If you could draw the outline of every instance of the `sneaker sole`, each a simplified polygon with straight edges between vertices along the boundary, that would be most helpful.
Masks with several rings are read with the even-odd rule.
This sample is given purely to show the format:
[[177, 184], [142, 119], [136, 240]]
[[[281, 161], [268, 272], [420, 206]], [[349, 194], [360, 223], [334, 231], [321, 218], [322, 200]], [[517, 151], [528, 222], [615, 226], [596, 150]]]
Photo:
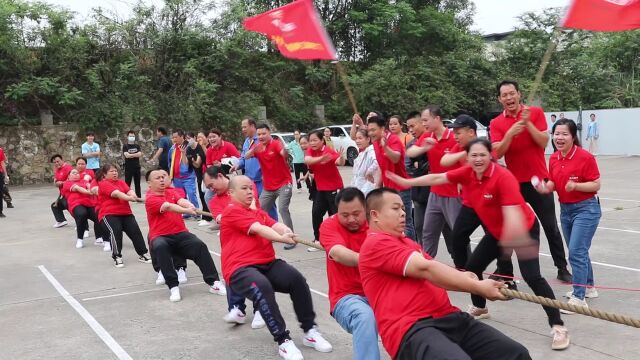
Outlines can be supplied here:
[[477, 320], [489, 319], [491, 318], [490, 314], [486, 313], [488, 314], [484, 314], [476, 316], [472, 315], [476, 321]]
[[172, 302], [177, 302], [181, 301], [181, 298], [175, 299], [170, 298], [169, 300]]
[[148, 264], [152, 262], [151, 260], [147, 260], [149, 261], [145, 260], [139, 259], [137, 260], [142, 263], [146, 263]]
[[560, 351], [564, 350], [570, 347], [570, 338], [565, 346], [564, 344], [561, 346], [551, 346], [552, 350], [559, 351]]
[[225, 317], [224, 316], [223, 319], [226, 323], [236, 324], [241, 325], [246, 323], [246, 319], [241, 320], [235, 319], [229, 319]]
[[209, 291], [210, 293], [215, 294], [221, 296], [226, 296], [226, 293], [221, 293], [220, 290], [216, 290], [210, 289]]
[[316, 351], [324, 353], [328, 353], [332, 351], [332, 348], [328, 350], [320, 349], [316, 348], [314, 342], [307, 341], [306, 338], [303, 338], [303, 345], [312, 348], [314, 348]]
[[266, 324], [264, 323], [258, 325], [254, 325], [252, 322], [251, 328], [255, 330], [260, 329], [266, 327]]

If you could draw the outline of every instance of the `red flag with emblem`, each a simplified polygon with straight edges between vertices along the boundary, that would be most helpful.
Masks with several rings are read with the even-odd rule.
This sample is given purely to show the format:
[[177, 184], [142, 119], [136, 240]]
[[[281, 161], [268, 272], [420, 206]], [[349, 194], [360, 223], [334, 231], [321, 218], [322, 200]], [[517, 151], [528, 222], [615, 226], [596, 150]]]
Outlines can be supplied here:
[[640, 0], [573, 0], [561, 25], [562, 27], [598, 31], [621, 31], [640, 28]]
[[289, 4], [243, 20], [243, 25], [246, 30], [262, 33], [275, 43], [283, 56], [289, 58], [307, 60], [337, 60], [335, 49], [311, 0], [298, 0]]

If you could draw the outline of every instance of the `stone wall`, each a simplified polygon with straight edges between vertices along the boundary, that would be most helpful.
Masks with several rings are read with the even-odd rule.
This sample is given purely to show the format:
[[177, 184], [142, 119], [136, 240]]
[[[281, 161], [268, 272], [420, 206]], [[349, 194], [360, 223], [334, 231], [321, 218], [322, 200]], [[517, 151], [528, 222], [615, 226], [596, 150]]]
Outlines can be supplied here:
[[[86, 140], [85, 133], [77, 127], [70, 125], [50, 125], [48, 126], [22, 126], [0, 127], [0, 146], [4, 149], [8, 159], [8, 168], [11, 184], [17, 185], [38, 184], [52, 182], [52, 166], [49, 162], [50, 157], [55, 154], [61, 154], [66, 162], [73, 163], [76, 157], [81, 156], [81, 146]], [[154, 155], [156, 139], [155, 128], [138, 125], [131, 125], [131, 127], [124, 126], [122, 130], [116, 129], [110, 129], [103, 133], [96, 133], [96, 142], [100, 144], [102, 153], [101, 164], [108, 162], [113, 162], [120, 165], [123, 163], [122, 147], [126, 139], [126, 132], [131, 129], [136, 132], [137, 142], [142, 148], [143, 156], [141, 163], [144, 172], [150, 165], [147, 161]]]

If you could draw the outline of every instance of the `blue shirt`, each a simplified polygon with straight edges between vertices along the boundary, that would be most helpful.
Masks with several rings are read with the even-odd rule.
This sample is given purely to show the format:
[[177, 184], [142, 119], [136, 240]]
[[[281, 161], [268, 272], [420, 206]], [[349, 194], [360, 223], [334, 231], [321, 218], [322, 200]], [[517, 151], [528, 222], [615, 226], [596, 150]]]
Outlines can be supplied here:
[[242, 147], [241, 156], [239, 160], [238, 169], [244, 169], [244, 174], [248, 177], [255, 182], [262, 182], [262, 174], [259, 162], [257, 158], [253, 157], [249, 159], [245, 159], [245, 155], [254, 145], [258, 143], [257, 135], [254, 135], [253, 140], [247, 137], [244, 142]]
[[167, 156], [172, 145], [167, 135], [160, 137], [158, 140], [157, 147], [163, 149], [163, 152], [159, 159], [159, 164], [161, 168], [168, 168], [168, 167], [170, 163], [170, 157]]
[[[178, 158], [174, 160], [180, 162], [180, 167], [179, 176], [174, 175], [174, 177], [185, 178], [195, 177], [195, 173], [192, 168], [190, 168], [189, 164], [186, 164], [179, 159]], [[171, 158], [175, 149], [175, 145], [170, 148], [168, 155], [169, 166], [171, 166]]]
[[[94, 152], [100, 152], [100, 145], [94, 142], [93, 144], [89, 145], [89, 144], [85, 142], [81, 147], [81, 151], [83, 155]], [[89, 169], [95, 170], [100, 168], [100, 162], [99, 157], [90, 157], [88, 158], [87, 159], [87, 164], [86, 168]]]

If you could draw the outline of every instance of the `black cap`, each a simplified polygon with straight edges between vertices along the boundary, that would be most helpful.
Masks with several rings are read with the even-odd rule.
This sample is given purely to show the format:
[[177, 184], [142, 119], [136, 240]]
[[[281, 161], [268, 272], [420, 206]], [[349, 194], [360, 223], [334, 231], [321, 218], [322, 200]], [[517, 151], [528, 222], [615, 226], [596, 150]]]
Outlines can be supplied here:
[[450, 127], [453, 128], [465, 128], [465, 127], [473, 129], [474, 131], [478, 129], [477, 128], [476, 122], [474, 118], [468, 115], [464, 114], [462, 114], [457, 117]]

